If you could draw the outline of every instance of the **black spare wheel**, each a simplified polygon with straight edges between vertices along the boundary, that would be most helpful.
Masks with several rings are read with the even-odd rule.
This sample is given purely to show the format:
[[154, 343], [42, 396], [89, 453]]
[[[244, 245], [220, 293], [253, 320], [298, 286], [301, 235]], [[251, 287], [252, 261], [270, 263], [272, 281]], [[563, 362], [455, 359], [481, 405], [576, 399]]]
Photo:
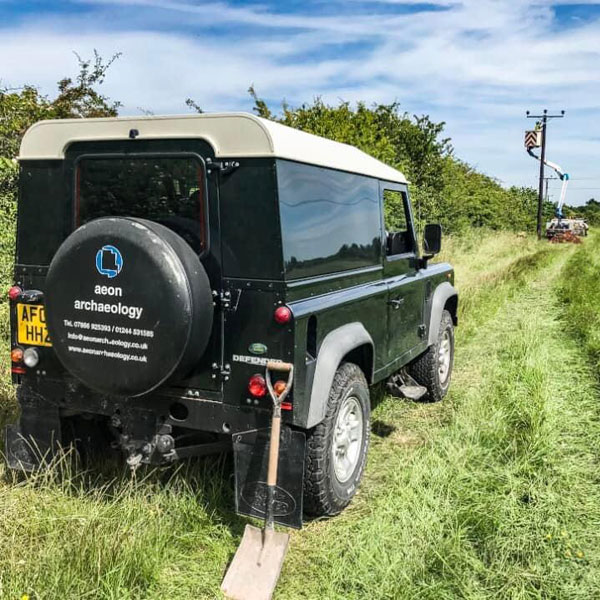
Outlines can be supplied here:
[[198, 256], [182, 238], [164, 226], [150, 221], [133, 218], [100, 218], [81, 226], [66, 239], [52, 260], [46, 282], [47, 321], [54, 349], [64, 367], [73, 375], [92, 389], [124, 397], [139, 396], [188, 373], [204, 352], [212, 329], [213, 305], [210, 283]]

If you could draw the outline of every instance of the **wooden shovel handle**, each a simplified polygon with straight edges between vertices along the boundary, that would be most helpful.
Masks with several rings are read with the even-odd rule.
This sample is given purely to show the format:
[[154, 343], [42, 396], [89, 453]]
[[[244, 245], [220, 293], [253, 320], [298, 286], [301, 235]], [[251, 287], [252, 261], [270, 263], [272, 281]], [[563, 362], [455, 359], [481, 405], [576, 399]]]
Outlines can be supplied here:
[[266, 367], [270, 370], [284, 372], [288, 372], [292, 370], [293, 366], [291, 363], [282, 362], [276, 361], [268, 361]]
[[281, 418], [280, 413], [276, 414], [274, 413], [272, 420], [272, 426], [269, 450], [269, 455], [267, 479], [267, 484], [270, 486], [275, 486], [277, 482], [278, 461], [279, 455], [280, 436], [281, 424]]
[[[291, 389], [293, 381], [293, 364], [274, 361], [268, 361], [266, 367], [266, 380], [269, 393], [273, 401], [273, 408], [271, 432], [269, 447], [267, 481], [266, 529], [273, 529], [274, 496], [277, 479], [281, 426], [281, 404]], [[271, 371], [288, 372], [288, 377], [285, 388], [278, 396], [274, 391], [271, 379]]]

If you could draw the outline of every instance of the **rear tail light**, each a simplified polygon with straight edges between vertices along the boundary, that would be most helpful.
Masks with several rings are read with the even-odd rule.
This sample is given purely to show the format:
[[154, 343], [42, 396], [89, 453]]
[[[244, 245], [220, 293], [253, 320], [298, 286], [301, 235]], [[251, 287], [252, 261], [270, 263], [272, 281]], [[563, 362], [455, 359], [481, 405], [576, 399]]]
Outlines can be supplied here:
[[[287, 385], [286, 381], [281, 380], [277, 380], [273, 385], [273, 389], [276, 395], [279, 396], [283, 393]], [[291, 402], [288, 400], [281, 403], [281, 410], [286, 411], [291, 411], [293, 407]]]
[[14, 363], [21, 363], [23, 359], [24, 353], [22, 349], [17, 347], [18, 348], [14, 348], [11, 352], [11, 361]]
[[17, 300], [20, 296], [22, 293], [22, 289], [18, 286], [13, 286], [9, 289], [8, 294], [8, 296], [11, 301]]
[[248, 389], [251, 395], [255, 397], [264, 397], [267, 392], [267, 387], [265, 379], [262, 375], [256, 374], [251, 377], [248, 384]]
[[291, 321], [292, 317], [292, 313], [290, 309], [286, 306], [279, 306], [274, 313], [274, 320], [279, 324], [285, 324]]
[[286, 387], [286, 382], [281, 380], [277, 380], [273, 386], [273, 388], [277, 396], [279, 396], [282, 394]]
[[25, 370], [22, 364], [24, 353], [22, 349], [18, 347], [12, 349], [11, 354], [11, 361], [12, 363], [11, 372], [15, 374], [24, 374]]

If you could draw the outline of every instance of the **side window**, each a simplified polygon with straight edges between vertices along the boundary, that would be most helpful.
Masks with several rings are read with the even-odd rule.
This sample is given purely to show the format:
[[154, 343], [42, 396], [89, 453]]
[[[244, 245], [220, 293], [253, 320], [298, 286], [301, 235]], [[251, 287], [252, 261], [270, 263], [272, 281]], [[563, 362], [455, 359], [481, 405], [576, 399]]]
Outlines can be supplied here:
[[383, 189], [383, 198], [384, 223], [386, 238], [386, 252], [389, 256], [407, 253], [414, 251], [414, 243], [411, 228], [409, 222], [409, 215], [406, 195], [402, 192], [398, 190]]
[[381, 251], [381, 220], [378, 181], [369, 177], [283, 160], [277, 160], [277, 173], [281, 226], [286, 278], [295, 279], [339, 272], [379, 264]]

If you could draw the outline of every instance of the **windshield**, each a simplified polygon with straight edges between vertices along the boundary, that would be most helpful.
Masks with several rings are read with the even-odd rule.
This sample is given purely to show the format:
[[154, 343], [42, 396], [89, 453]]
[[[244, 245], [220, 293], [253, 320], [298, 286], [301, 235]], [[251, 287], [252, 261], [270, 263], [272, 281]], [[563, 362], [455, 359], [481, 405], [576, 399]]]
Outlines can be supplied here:
[[82, 158], [78, 163], [76, 179], [76, 222], [78, 226], [96, 218], [111, 216], [126, 216], [142, 218], [160, 223], [173, 230], [186, 240], [199, 255], [206, 249], [205, 210], [202, 163], [194, 156], [160, 157], [154, 156], [138, 157], [96, 157]]

